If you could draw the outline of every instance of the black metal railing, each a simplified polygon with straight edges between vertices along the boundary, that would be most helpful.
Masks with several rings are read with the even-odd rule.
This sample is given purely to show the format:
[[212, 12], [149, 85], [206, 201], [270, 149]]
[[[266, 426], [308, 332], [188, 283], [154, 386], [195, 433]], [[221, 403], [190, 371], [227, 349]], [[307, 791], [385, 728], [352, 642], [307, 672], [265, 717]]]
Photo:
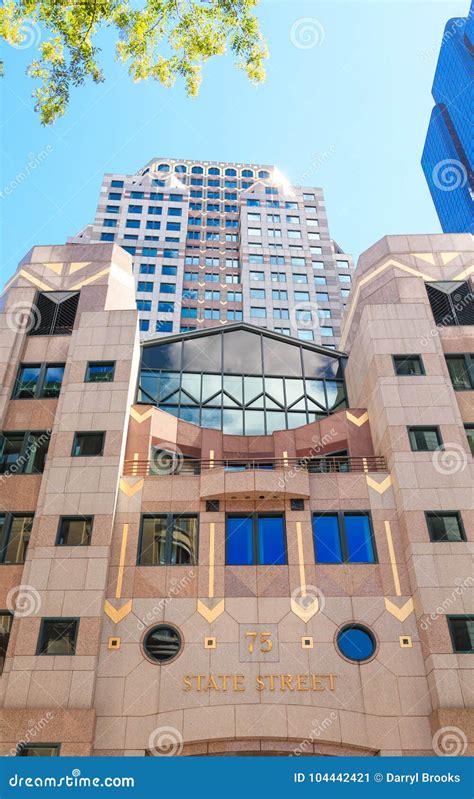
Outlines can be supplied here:
[[123, 474], [127, 476], [165, 476], [185, 474], [199, 475], [209, 470], [222, 469], [226, 472], [291, 470], [295, 472], [304, 471], [310, 473], [333, 473], [378, 472], [387, 471], [384, 456], [332, 456], [313, 458], [306, 457], [296, 458], [195, 459], [186, 457], [179, 453], [173, 454], [167, 452], [167, 459], [163, 458], [161, 454], [154, 459], [148, 460], [125, 460]]

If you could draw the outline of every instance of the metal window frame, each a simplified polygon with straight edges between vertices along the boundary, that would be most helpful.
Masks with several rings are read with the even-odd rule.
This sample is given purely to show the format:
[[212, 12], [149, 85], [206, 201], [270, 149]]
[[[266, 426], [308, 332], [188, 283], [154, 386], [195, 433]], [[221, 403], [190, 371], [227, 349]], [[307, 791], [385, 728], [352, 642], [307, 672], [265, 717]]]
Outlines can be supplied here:
[[[338, 521], [338, 529], [342, 560], [329, 562], [330, 565], [344, 564], [349, 565], [358, 565], [377, 564], [379, 563], [373, 524], [370, 510], [338, 510], [334, 511], [312, 511], [312, 530], [313, 544], [315, 563], [323, 565], [328, 563], [327, 561], [320, 561], [317, 556], [316, 537], [314, 521], [318, 518], [327, 517], [336, 517]], [[373, 556], [373, 560], [369, 561], [359, 561], [349, 560], [345, 520], [345, 516], [363, 516], [368, 519], [369, 535], [372, 547]]]
[[[449, 353], [445, 352], [444, 355], [451, 383], [453, 387], [454, 391], [463, 391], [474, 390], [474, 354], [470, 353]], [[464, 361], [466, 374], [470, 383], [470, 388], [458, 388], [454, 385], [453, 378], [449, 369], [449, 359], [457, 359], [462, 358]]]
[[[439, 511], [425, 511], [425, 519], [429, 536], [432, 543], [456, 543], [456, 541], [462, 542], [467, 540], [464, 525], [460, 511], [441, 510]], [[458, 523], [460, 535], [460, 539], [445, 539], [433, 538], [432, 533], [432, 528], [429, 521], [435, 517], [440, 518], [444, 516], [456, 517]]]
[[[408, 425], [407, 428], [408, 437], [410, 445], [411, 452], [432, 452], [438, 449], [443, 450], [444, 448], [444, 443], [441, 435], [441, 431], [439, 425]], [[435, 430], [437, 435], [438, 441], [438, 446], [434, 450], [426, 449], [413, 449], [410, 434], [411, 431], [419, 431], [422, 430]]]
[[[140, 519], [139, 536], [137, 552], [136, 565], [144, 568], [167, 567], [197, 566], [199, 562], [200, 521], [200, 513], [180, 513], [142, 513]], [[194, 562], [187, 564], [171, 563], [171, 557], [173, 536], [174, 518], [195, 518], [197, 522], [196, 538], [195, 557]], [[148, 519], [159, 519], [157, 518], [166, 519], [165, 563], [145, 564], [141, 562], [144, 528], [144, 522]]]
[[[99, 361], [95, 360], [93, 361], [88, 361], [84, 378], [84, 383], [100, 383], [105, 382], [107, 383], [114, 382], [115, 377], [116, 361]], [[112, 367], [112, 379], [105, 381], [95, 381], [90, 379], [90, 369], [94, 366], [108, 366]]]
[[[71, 457], [88, 457], [86, 458], [103, 456], [105, 447], [106, 431], [75, 431], [74, 434], [71, 452]], [[74, 452], [77, 442], [79, 436], [85, 436], [90, 437], [96, 435], [102, 435], [102, 446], [100, 452], [96, 453], [93, 455], [84, 455], [81, 453], [77, 454]]]
[[473, 646], [469, 651], [464, 650], [460, 650], [456, 648], [456, 644], [453, 627], [451, 621], [458, 619], [469, 620], [474, 620], [474, 614], [468, 614], [447, 614], [446, 619], [447, 623], [451, 641], [453, 650], [453, 653], [466, 655], [470, 654], [474, 654], [474, 641]]
[[[35, 656], [58, 657], [70, 657], [76, 654], [77, 641], [80, 621], [80, 617], [42, 617], [41, 622]], [[45, 637], [46, 625], [51, 622], [74, 622], [75, 626], [72, 647], [74, 652], [70, 653], [56, 654], [52, 655], [42, 651], [46, 640]]]
[[[50, 368], [66, 367], [65, 361], [56, 363], [52, 362], [34, 363], [27, 363], [21, 362], [18, 369], [11, 397], [12, 400], [19, 399], [55, 399], [59, 396], [60, 390], [57, 396], [53, 397], [44, 396], [44, 389], [47, 370]], [[39, 368], [39, 374], [33, 397], [23, 398], [17, 396], [19, 391], [20, 379], [22, 370], [28, 368]]]
[[[253, 511], [249, 513], [241, 512], [226, 512], [225, 517], [225, 566], [249, 566], [253, 567], [260, 566], [288, 566], [288, 548], [286, 518], [285, 511], [272, 511], [264, 512]], [[285, 563], [281, 564], [260, 564], [258, 556], [259, 545], [258, 534], [258, 519], [261, 517], [282, 518], [283, 526], [283, 551]], [[230, 518], [250, 519], [252, 522], [252, 540], [253, 560], [252, 564], [230, 564], [228, 561], [228, 534], [227, 523]]]
[[0, 564], [7, 566], [17, 566], [25, 563], [25, 561], [18, 561], [9, 563], [5, 562], [5, 557], [11, 534], [11, 531], [14, 519], [19, 518], [29, 518], [34, 520], [35, 514], [31, 511], [6, 511], [1, 513], [0, 514], [0, 518], [4, 518], [3, 530], [0, 539]]
[[[95, 515], [79, 515], [70, 515], [60, 516], [58, 522], [58, 526], [55, 544], [55, 546], [89, 546], [91, 543]], [[69, 544], [66, 542], [61, 540], [62, 536], [62, 530], [64, 522], [71, 521], [78, 521], [76, 520], [90, 521], [90, 532], [88, 544]]]
[[[410, 377], [425, 376], [426, 374], [423, 359], [421, 354], [393, 354], [392, 359], [394, 370], [395, 376], [400, 377]], [[409, 375], [401, 374], [397, 371], [397, 361], [401, 359], [405, 361], [412, 360], [418, 360], [420, 367], [420, 374]]]
[[[33, 474], [42, 474], [44, 470], [42, 471], [25, 471], [28, 459], [26, 454], [28, 449], [29, 442], [28, 440], [29, 436], [41, 436], [49, 432], [45, 430], [33, 430], [23, 431], [0, 431], [0, 458], [2, 453], [2, 439], [7, 439], [9, 435], [23, 435], [23, 440], [18, 457], [16, 462], [23, 459], [22, 468], [15, 472], [16, 475]], [[45, 459], [49, 448], [49, 438], [48, 441], [48, 446], [46, 450]], [[0, 471], [1, 474], [6, 473]], [[12, 465], [11, 463], [10, 470]]]

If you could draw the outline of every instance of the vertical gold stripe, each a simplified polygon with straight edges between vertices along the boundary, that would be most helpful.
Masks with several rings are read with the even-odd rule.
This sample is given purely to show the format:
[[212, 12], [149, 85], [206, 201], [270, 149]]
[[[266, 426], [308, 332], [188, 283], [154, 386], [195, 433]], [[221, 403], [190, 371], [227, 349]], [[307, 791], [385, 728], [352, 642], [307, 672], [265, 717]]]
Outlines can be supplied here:
[[214, 598], [214, 578], [215, 556], [215, 523], [210, 523], [210, 532], [209, 555], [209, 588], [208, 592], [209, 598]]
[[401, 596], [401, 590], [397, 566], [390, 524], [388, 521], [385, 521], [385, 528], [390, 559], [392, 570], [393, 577], [395, 588], [395, 592], [397, 596]]
[[369, 470], [368, 469], [368, 465], [367, 458], [363, 457], [362, 461], [363, 463], [363, 469], [366, 474]]
[[128, 523], [123, 525], [122, 541], [121, 546], [119, 566], [115, 598], [121, 598], [123, 579], [125, 564], [125, 560], [127, 541], [129, 527]]
[[139, 453], [135, 452], [133, 456], [132, 475], [133, 476], [137, 476], [138, 472], [138, 463]]
[[215, 451], [212, 449], [210, 450], [209, 459], [210, 463], [209, 464], [210, 468], [214, 468]]
[[288, 465], [288, 453], [289, 452], [285, 451], [283, 453], [283, 458], [284, 466], [287, 467]]
[[296, 522], [297, 545], [298, 551], [299, 571], [300, 575], [301, 591], [301, 595], [305, 598], [307, 594], [306, 587], [306, 583], [304, 561], [302, 534], [301, 522]]

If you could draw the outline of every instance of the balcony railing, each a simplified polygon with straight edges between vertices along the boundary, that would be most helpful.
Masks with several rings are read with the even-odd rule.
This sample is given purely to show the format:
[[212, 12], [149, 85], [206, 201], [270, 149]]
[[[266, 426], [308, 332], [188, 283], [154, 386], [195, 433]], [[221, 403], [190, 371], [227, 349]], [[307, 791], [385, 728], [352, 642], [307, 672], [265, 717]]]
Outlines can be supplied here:
[[249, 459], [195, 459], [184, 457], [178, 453], [174, 454], [166, 452], [166, 458], [162, 452], [152, 460], [125, 460], [123, 474], [127, 476], [165, 476], [185, 474], [199, 475], [206, 471], [214, 469], [222, 469], [228, 472], [257, 470], [264, 471], [272, 471], [284, 469], [314, 473], [343, 473], [366, 472], [380, 472], [387, 471], [384, 456], [342, 456], [310, 458], [281, 458], [273, 459], [269, 458]]

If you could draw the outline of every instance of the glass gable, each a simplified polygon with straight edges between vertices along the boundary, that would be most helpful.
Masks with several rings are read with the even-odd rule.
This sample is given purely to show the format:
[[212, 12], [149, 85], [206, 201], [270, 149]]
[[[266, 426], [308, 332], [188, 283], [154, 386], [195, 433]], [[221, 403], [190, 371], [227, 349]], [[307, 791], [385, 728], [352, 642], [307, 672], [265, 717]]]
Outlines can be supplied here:
[[281, 429], [290, 429], [308, 424], [346, 407], [346, 395], [343, 374], [344, 355], [326, 352], [296, 341], [284, 341], [265, 332], [255, 331], [243, 327], [226, 331], [212, 331], [168, 342], [159, 340], [142, 345], [142, 359], [137, 401], [154, 405], [175, 416], [203, 427], [222, 429], [224, 433], [238, 435], [265, 435]]

